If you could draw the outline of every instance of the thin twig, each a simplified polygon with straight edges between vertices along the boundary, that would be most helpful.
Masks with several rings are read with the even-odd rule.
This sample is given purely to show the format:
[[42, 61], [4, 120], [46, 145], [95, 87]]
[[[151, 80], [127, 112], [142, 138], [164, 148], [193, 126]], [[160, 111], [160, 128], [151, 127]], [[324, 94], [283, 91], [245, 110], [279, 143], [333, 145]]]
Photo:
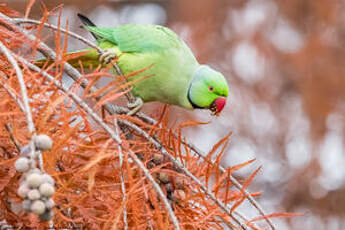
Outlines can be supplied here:
[[[3, 84], [0, 80], [0, 84], [12, 98], [16, 103], [16, 105], [17, 103], [19, 107], [22, 112], [25, 112], [25, 109], [23, 104], [19, 98], [17, 97], [15, 92], [12, 91], [14, 90], [11, 90], [4, 82]], [[7, 78], [6, 79], [7, 81]]]
[[10, 138], [18, 151], [20, 154], [21, 148], [21, 146], [14, 136], [11, 123], [9, 123], [5, 125], [5, 128], [8, 132], [10, 136]]
[[[232, 184], [238, 189], [243, 192], [246, 197], [251, 204], [256, 208], [263, 217], [265, 217], [266, 222], [268, 223], [272, 230], [275, 230], [275, 228], [272, 222], [269, 218], [267, 218], [264, 210], [261, 206], [249, 192], [245, 189], [243, 189], [243, 187], [239, 182], [234, 176], [230, 174], [229, 179]], [[206, 156], [206, 154], [205, 154], [194, 145], [190, 143], [183, 141], [183, 138], [181, 142], [185, 144], [192, 150], [202, 158], [205, 160]], [[219, 164], [219, 168], [222, 173], [226, 173], [226, 170], [220, 165]], [[214, 164], [214, 160], [209, 163]]]
[[[126, 199], [126, 191], [124, 175], [123, 164], [123, 155], [122, 146], [120, 145], [118, 145], [119, 159], [121, 175], [120, 174], [121, 182], [121, 189], [123, 197], [122, 197], [124, 204], [123, 212], [124, 230], [127, 230], [128, 228], [127, 216]], [[118, 126], [118, 122], [116, 118], [114, 120], [115, 131], [120, 137], [120, 134]]]
[[30, 145], [30, 158], [34, 159], [35, 149], [34, 138], [36, 134], [35, 133], [35, 128], [33, 120], [29, 103], [29, 100], [27, 95], [27, 91], [22, 72], [17, 62], [14, 58], [11, 51], [9, 51], [5, 45], [0, 41], [0, 50], [5, 56], [15, 70], [16, 74], [21, 90], [23, 105], [26, 116], [28, 128], [31, 138], [29, 145]]
[[22, 72], [18, 65], [18, 64], [5, 45], [0, 41], [0, 50], [6, 57], [15, 70], [18, 80], [21, 90], [22, 99], [28, 125], [28, 129], [31, 136], [35, 133], [35, 128], [33, 120], [29, 103], [29, 100], [27, 95], [27, 91]]

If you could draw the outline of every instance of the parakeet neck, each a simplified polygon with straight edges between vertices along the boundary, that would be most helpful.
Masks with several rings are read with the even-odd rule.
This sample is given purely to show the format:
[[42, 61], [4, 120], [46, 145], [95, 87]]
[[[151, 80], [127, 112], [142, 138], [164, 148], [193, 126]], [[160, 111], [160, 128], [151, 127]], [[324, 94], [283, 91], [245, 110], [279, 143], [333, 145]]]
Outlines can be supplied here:
[[193, 84], [194, 81], [198, 79], [198, 73], [201, 69], [205, 67], [205, 65], [199, 65], [199, 67], [195, 70], [188, 89], [187, 97], [189, 102], [195, 110], [196, 109], [203, 109], [203, 107], [201, 107], [195, 104], [191, 98], [191, 88]]
[[187, 95], [189, 103], [191, 104], [194, 109], [202, 109], [204, 108], [197, 105], [191, 100], [190, 93], [190, 88], [189, 86], [188, 93], [188, 97]]

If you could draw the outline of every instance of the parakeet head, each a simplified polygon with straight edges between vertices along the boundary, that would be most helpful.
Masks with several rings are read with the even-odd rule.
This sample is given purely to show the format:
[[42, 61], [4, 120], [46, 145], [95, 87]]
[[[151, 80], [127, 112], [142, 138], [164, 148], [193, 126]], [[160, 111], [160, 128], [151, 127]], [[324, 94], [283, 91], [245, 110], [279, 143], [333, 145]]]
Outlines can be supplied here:
[[224, 107], [226, 103], [226, 98], [228, 95], [228, 86], [226, 81], [224, 77], [221, 73], [214, 70], [208, 66], [202, 65], [194, 72], [192, 81], [189, 87], [188, 94], [188, 101], [192, 104], [193, 108], [204, 109], [210, 109], [214, 115], [218, 115]]

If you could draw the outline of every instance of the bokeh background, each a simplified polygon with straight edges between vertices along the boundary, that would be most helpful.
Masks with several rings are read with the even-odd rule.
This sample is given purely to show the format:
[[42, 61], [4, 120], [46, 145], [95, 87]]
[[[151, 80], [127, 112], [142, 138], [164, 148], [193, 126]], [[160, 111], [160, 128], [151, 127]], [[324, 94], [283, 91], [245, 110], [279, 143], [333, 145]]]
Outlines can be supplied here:
[[[170, 108], [171, 120], [178, 123], [190, 119], [213, 122], [200, 127], [186, 129], [185, 134], [204, 151], [208, 151], [217, 141], [231, 131], [232, 135], [223, 164], [234, 165], [255, 158], [257, 163], [240, 171], [237, 176], [247, 176], [256, 168], [261, 165], [262, 169], [249, 189], [253, 191], [263, 191], [263, 195], [258, 199], [268, 213], [285, 211], [294, 212], [306, 212], [305, 216], [288, 219], [273, 219], [275, 225], [281, 230], [289, 229], [304, 230], [332, 230], [345, 229], [345, 137], [344, 133], [345, 123], [345, 1], [341, 0], [206, 0], [142, 0], [138, 1], [102, 0], [93, 1], [71, 0], [62, 1], [44, 0], [45, 5], [49, 10], [63, 3], [62, 22], [68, 20], [70, 29], [91, 38], [80, 26], [76, 13], [80, 12], [88, 16], [99, 26], [114, 26], [127, 23], [152, 23], [168, 26], [183, 38], [192, 49], [200, 62], [207, 63], [222, 72], [226, 76], [230, 86], [230, 95], [227, 106], [219, 118], [214, 118], [206, 111], [186, 111], [176, 108]], [[24, 13], [28, 1], [20, 0], [7, 0], [8, 6]], [[42, 6], [39, 0], [33, 7], [30, 16], [36, 19], [40, 18]], [[249, 217], [258, 215], [245, 202], [239, 209]], [[74, 50], [85, 46], [72, 38], [69, 42], [69, 50]], [[162, 106], [156, 102], [145, 106], [145, 110], [149, 111]], [[50, 22], [55, 23], [58, 17], [51, 17]]]

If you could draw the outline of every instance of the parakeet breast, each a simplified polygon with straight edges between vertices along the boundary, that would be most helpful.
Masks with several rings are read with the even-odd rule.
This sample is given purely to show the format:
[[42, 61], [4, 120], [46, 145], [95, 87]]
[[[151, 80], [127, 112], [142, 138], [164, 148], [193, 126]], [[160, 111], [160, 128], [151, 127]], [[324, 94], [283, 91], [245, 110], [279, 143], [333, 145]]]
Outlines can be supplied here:
[[142, 98], [144, 102], [157, 101], [192, 109], [192, 107], [187, 98], [188, 90], [192, 77], [194, 71], [197, 67], [198, 63], [194, 59], [188, 58], [183, 58], [183, 55], [180, 50], [168, 50], [163, 52], [139, 53], [128, 53], [121, 55], [118, 61], [118, 65], [125, 74], [129, 74], [135, 71], [149, 67], [150, 68], [141, 73], [128, 79], [130, 81], [145, 77], [145, 78], [135, 83], [132, 91], [135, 96]]
[[[173, 32], [167, 28], [161, 26], [151, 25], [127, 25], [120, 29], [114, 33], [114, 41], [118, 43], [117, 47], [119, 50], [119, 59], [117, 63], [124, 74], [128, 74], [150, 67], [149, 69], [132, 77], [128, 78], [129, 81], [136, 80], [146, 76], [148, 77], [135, 83], [132, 91], [135, 96], [142, 98], [144, 102], [157, 101], [192, 109], [192, 105], [189, 102], [187, 97], [189, 85], [195, 70], [199, 65], [188, 46]], [[130, 40], [122, 40], [125, 35]]]

